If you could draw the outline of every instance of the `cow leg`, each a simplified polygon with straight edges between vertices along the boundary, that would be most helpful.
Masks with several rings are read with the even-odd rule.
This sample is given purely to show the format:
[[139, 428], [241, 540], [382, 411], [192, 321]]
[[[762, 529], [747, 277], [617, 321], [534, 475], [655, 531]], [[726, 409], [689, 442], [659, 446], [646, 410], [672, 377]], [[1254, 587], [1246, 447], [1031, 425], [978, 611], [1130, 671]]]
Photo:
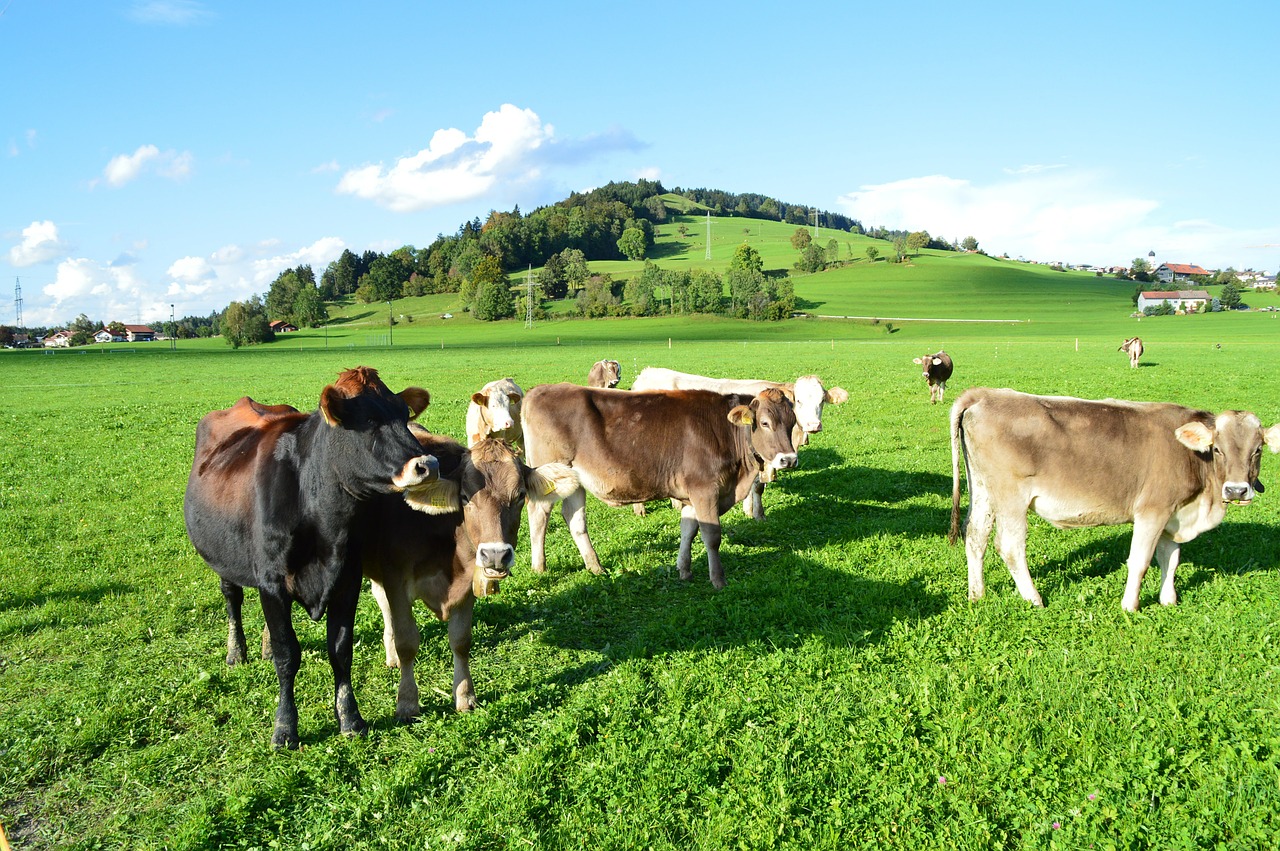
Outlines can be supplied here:
[[243, 588], [222, 578], [220, 585], [225, 602], [228, 621], [228, 631], [226, 665], [231, 666], [244, 663], [247, 655], [247, 647], [242, 620]]
[[693, 538], [697, 534], [699, 526], [695, 511], [691, 505], [681, 506], [680, 531], [680, 542], [677, 560], [677, 569], [680, 579], [687, 581], [692, 578], [691, 563], [691, 550]]
[[261, 642], [260, 655], [263, 660], [269, 660], [272, 658], [271, 639], [269, 625], [264, 624], [261, 636]]
[[632, 508], [634, 516], [638, 517], [642, 517], [646, 515], [646, 507], [645, 503], [633, 503]]
[[994, 516], [987, 491], [971, 478], [970, 491], [970, 504], [965, 523], [964, 538], [968, 570], [968, 596], [971, 601], [981, 599], [985, 593], [984, 568], [985, 555], [992, 531]]
[[526, 503], [530, 532], [531, 568], [536, 573], [544, 573], [546, 569], [545, 548], [546, 532], [552, 504], [529, 499]]
[[588, 535], [585, 510], [586, 492], [584, 488], [580, 488], [564, 499], [561, 508], [562, 515], [570, 529], [571, 533], [587, 569], [594, 574], [598, 575], [604, 572]]
[[370, 587], [371, 593], [378, 605], [383, 620], [384, 628], [383, 638], [385, 658], [385, 666], [392, 668], [400, 668], [400, 663], [395, 640], [396, 631], [393, 627], [395, 616], [385, 588], [379, 581], [370, 580]]
[[1025, 508], [1019, 512], [1002, 513], [998, 519], [996, 535], [998, 551], [1008, 567], [1020, 595], [1034, 606], [1043, 607], [1042, 599], [1035, 588], [1027, 565], [1026, 552], [1027, 517]]
[[744, 500], [742, 504], [743, 510], [746, 515], [756, 520], [763, 520], [765, 516], [762, 501], [762, 496], [765, 484], [757, 479], [754, 483], [750, 493]]
[[1164, 605], [1176, 605], [1178, 601], [1174, 583], [1175, 572], [1179, 562], [1181, 545], [1163, 533], [1157, 542], [1155, 552], [1156, 560], [1161, 570], [1161, 580], [1160, 603]]
[[[1141, 585], [1163, 531], [1166, 519], [1154, 520], [1144, 517], [1135, 517], [1130, 552], [1128, 560], [1128, 573], [1122, 605], [1123, 610], [1134, 612], [1138, 610]], [[1172, 572], [1168, 580], [1172, 583]], [[1175, 545], [1175, 551], [1181, 549]]]
[[386, 648], [388, 666], [399, 666], [400, 672], [396, 708], [396, 718], [402, 722], [408, 722], [420, 715], [419, 690], [416, 682], [415, 665], [421, 642], [420, 632], [412, 610], [412, 598], [406, 584], [402, 582], [387, 586], [371, 583], [384, 617], [384, 641]]
[[944, 398], [946, 386], [946, 382], [944, 381], [939, 383], [937, 390], [937, 401], [942, 402]]
[[725, 586], [725, 582], [719, 553], [722, 537], [721, 527], [715, 503], [695, 505], [682, 509], [681, 528], [681, 556], [685, 565], [685, 572], [689, 572], [691, 556], [692, 525], [688, 522], [690, 518], [686, 511], [693, 514], [693, 521], [707, 551], [709, 578], [714, 587], [718, 590]]
[[294, 694], [294, 682], [300, 663], [300, 647], [291, 620], [291, 602], [288, 598], [271, 593], [264, 589], [259, 592], [267, 626], [270, 631], [272, 657], [279, 683], [279, 694], [272, 740], [272, 746], [297, 749], [299, 745], [297, 726], [297, 712]]
[[476, 700], [469, 665], [472, 636], [474, 597], [468, 594], [466, 602], [455, 607], [451, 612], [448, 623], [448, 638], [453, 657], [453, 692], [455, 700], [455, 707], [458, 712], [468, 712], [475, 708]]
[[328, 655], [334, 678], [334, 710], [341, 732], [346, 735], [364, 735], [367, 731], [367, 726], [358, 709], [351, 682], [354, 623], [361, 582], [361, 572], [358, 564], [345, 567], [330, 599], [326, 621]]

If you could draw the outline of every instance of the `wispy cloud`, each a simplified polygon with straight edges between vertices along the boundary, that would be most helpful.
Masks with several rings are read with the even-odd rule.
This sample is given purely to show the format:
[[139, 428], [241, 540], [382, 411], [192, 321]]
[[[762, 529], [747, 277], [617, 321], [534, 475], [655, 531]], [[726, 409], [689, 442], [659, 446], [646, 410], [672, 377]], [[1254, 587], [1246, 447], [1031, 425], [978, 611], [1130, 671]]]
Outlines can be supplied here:
[[45, 220], [32, 223], [23, 229], [20, 243], [11, 248], [8, 254], [9, 262], [16, 267], [26, 267], [54, 261], [66, 256], [71, 251], [70, 247], [60, 239], [57, 227], [54, 222]]
[[499, 186], [531, 185], [543, 179], [547, 166], [568, 164], [579, 165], [585, 160], [612, 151], [641, 147], [629, 133], [618, 129], [579, 140], [558, 140], [553, 125], [543, 122], [535, 112], [506, 103], [496, 111], [486, 113], [472, 136], [456, 128], [436, 130], [427, 147], [388, 166], [373, 164], [349, 170], [341, 177], [336, 191], [369, 200], [397, 212], [411, 212], [481, 198]]
[[[194, 157], [190, 152], [162, 151], [155, 145], [149, 144], [138, 147], [132, 154], [122, 154], [112, 158], [104, 169], [103, 176], [109, 186], [119, 188], [136, 179], [148, 169], [167, 179], [180, 180], [189, 176], [192, 170]], [[93, 180], [91, 186], [95, 185], [99, 181]]]
[[206, 9], [204, 5], [194, 0], [141, 0], [132, 4], [127, 15], [136, 22], [150, 25], [187, 26], [203, 23], [213, 18], [213, 13]]

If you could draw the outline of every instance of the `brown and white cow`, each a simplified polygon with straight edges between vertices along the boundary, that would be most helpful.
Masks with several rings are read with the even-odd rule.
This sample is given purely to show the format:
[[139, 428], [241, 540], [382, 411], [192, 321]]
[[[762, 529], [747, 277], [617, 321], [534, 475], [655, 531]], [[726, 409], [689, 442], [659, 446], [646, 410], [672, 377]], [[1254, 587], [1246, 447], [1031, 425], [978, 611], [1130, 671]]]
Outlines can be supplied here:
[[[749, 493], [757, 478], [770, 482], [778, 470], [794, 468], [798, 459], [790, 436], [796, 420], [791, 399], [777, 388], [766, 388], [754, 396], [715, 393], [711, 391], [626, 391], [558, 384], [537, 386], [526, 394], [523, 417], [526, 450], [531, 464], [562, 462], [572, 465], [583, 486], [563, 501], [562, 510], [586, 567], [594, 573], [603, 571], [586, 530], [585, 492], [615, 506], [658, 499], [676, 499], [681, 503], [681, 537], [677, 567], [682, 580], [690, 577], [692, 537], [699, 533], [707, 550], [710, 580], [717, 589], [725, 586], [719, 553], [721, 539], [720, 516]], [[550, 507], [528, 504], [533, 570], [545, 571], [545, 536]]]
[[1006, 389], [974, 388], [965, 392], [951, 409], [950, 423], [953, 467], [953, 498], [950, 540], [953, 545], [959, 533], [960, 459], [963, 454], [971, 501], [965, 527], [970, 600], [984, 596], [983, 560], [994, 521], [998, 548], [1022, 597], [1037, 606], [1043, 605], [1028, 572], [1025, 549], [1029, 508], [1058, 528], [1133, 524], [1123, 609], [1137, 611], [1141, 583], [1154, 555], [1161, 569], [1161, 604], [1177, 603], [1174, 578], [1182, 544], [1221, 524], [1227, 503], [1248, 504], [1262, 487], [1258, 479], [1262, 445], [1280, 452], [1280, 424], [1264, 430], [1257, 415], [1231, 410], [1217, 415], [1172, 404], [1034, 396]]
[[[793, 431], [792, 443], [797, 448], [808, 444], [808, 434], [822, 432], [822, 415], [825, 404], [842, 404], [848, 400], [848, 392], [839, 387], [825, 388], [817, 375], [802, 376], [789, 383], [750, 379], [720, 379], [655, 367], [647, 367], [640, 372], [632, 386], [632, 390], [675, 389], [700, 389], [726, 394], [754, 395], [766, 388], [781, 389], [790, 396], [794, 405], [797, 424]], [[764, 512], [762, 498], [763, 484], [758, 482], [742, 502], [743, 512], [755, 519], [764, 519]]]
[[931, 404], [935, 404], [943, 400], [947, 382], [953, 374], [953, 362], [950, 356], [940, 349], [937, 353], [915, 358], [912, 363], [922, 367], [922, 375], [929, 387]]
[[429, 393], [415, 386], [393, 395], [371, 367], [359, 367], [345, 371], [321, 393], [318, 410], [305, 414], [287, 405], [263, 406], [244, 396], [233, 407], [208, 413], [197, 425], [194, 457], [183, 504], [185, 524], [196, 551], [219, 576], [228, 619], [227, 665], [245, 662], [246, 649], [241, 617], [244, 587], [257, 587], [272, 640], [269, 645], [277, 673], [279, 692], [272, 744], [297, 748], [299, 743], [294, 685], [302, 654], [291, 620], [291, 602], [298, 601], [315, 621], [327, 615], [327, 648], [335, 684], [334, 711], [343, 734], [363, 734], [366, 730], [351, 687], [352, 639], [361, 579], [358, 555], [360, 509], [380, 495], [400, 492], [438, 477], [438, 464], [409, 432], [408, 421], [428, 405]]
[[617, 386], [621, 377], [621, 370], [619, 362], [615, 360], [599, 360], [590, 369], [586, 386], [600, 388], [613, 388]]
[[471, 397], [466, 416], [466, 431], [468, 448], [484, 438], [504, 439], [517, 446], [523, 438], [520, 423], [520, 409], [524, 391], [510, 378], [503, 378], [489, 383]]
[[1143, 344], [1140, 338], [1135, 336], [1124, 341], [1118, 350], [1129, 354], [1131, 368], [1137, 368], [1139, 365], [1139, 360], [1143, 353], [1144, 349]]
[[565, 464], [550, 464], [534, 469], [524, 465], [508, 442], [485, 438], [467, 450], [450, 438], [413, 430], [424, 451], [440, 460], [440, 479], [399, 496], [382, 496], [368, 513], [361, 556], [364, 575], [369, 578], [384, 619], [384, 643], [387, 665], [401, 668], [395, 715], [405, 721], [420, 714], [419, 692], [413, 671], [421, 639], [412, 609], [413, 599], [421, 599], [438, 618], [448, 623], [448, 638], [453, 657], [453, 693], [456, 710], [466, 712], [476, 705], [469, 665], [474, 598], [497, 592], [497, 583], [510, 574], [524, 503], [528, 501], [553, 503], [578, 488], [577, 475]]

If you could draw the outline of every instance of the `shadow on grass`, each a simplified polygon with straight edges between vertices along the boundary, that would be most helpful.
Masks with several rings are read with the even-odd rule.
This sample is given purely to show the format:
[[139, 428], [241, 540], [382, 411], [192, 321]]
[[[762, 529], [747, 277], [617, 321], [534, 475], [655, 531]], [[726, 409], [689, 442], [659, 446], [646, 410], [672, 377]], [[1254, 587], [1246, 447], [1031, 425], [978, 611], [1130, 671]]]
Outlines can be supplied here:
[[[56, 611], [45, 612], [46, 607], [58, 608], [62, 603], [81, 603], [95, 606], [105, 599], [130, 595], [138, 591], [137, 586], [116, 582], [108, 582], [82, 588], [36, 593], [28, 596], [17, 596], [7, 595], [0, 599], [0, 613], [14, 613], [16, 622], [0, 631], [0, 636], [31, 632], [65, 623], [65, 615]], [[22, 617], [29, 611], [32, 617]]]

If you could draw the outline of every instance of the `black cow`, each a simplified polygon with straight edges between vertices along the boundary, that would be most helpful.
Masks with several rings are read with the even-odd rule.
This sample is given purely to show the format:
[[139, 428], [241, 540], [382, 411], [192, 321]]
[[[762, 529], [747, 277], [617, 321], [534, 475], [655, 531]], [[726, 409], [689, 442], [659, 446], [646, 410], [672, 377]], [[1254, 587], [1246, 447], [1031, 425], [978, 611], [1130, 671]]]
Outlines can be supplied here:
[[229, 622], [227, 664], [245, 661], [245, 639], [240, 620], [244, 586], [259, 589], [280, 687], [272, 744], [297, 748], [298, 744], [294, 681], [300, 660], [300, 647], [291, 622], [291, 601], [298, 601], [316, 621], [328, 610], [327, 647], [335, 683], [334, 711], [343, 734], [361, 734], [368, 728], [357, 707], [350, 681], [354, 617], [361, 581], [357, 519], [360, 506], [378, 495], [421, 486], [438, 477], [438, 462], [424, 451], [407, 426], [428, 404], [428, 392], [412, 386], [398, 395], [391, 393], [373, 368], [361, 367], [345, 371], [321, 393], [317, 412], [303, 413], [287, 405], [263, 406], [244, 396], [231, 408], [208, 413], [198, 424], [194, 459], [183, 505], [188, 534], [198, 553], [220, 577]]

